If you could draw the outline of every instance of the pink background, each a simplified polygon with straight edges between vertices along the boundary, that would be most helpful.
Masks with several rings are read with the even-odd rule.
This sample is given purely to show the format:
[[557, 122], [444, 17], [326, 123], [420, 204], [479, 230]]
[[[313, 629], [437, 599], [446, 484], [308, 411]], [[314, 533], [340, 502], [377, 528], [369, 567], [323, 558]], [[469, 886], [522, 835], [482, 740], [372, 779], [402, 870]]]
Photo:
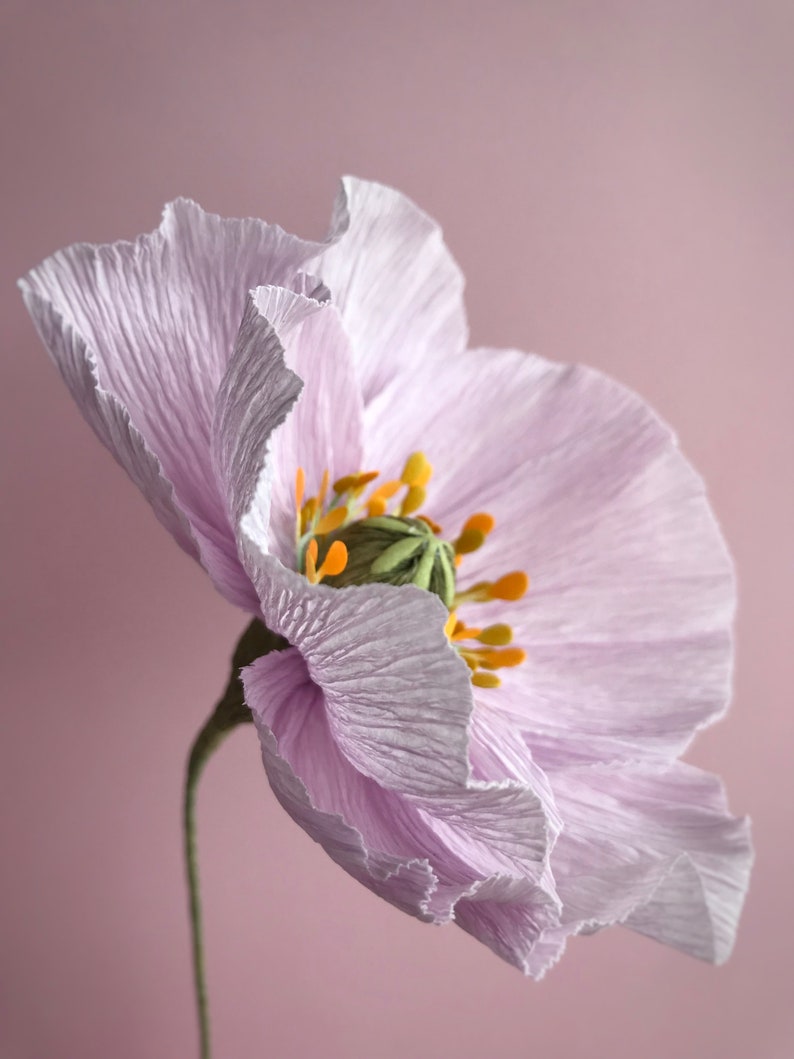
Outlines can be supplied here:
[[595, 364], [639, 390], [677, 427], [688, 454], [705, 474], [741, 573], [736, 703], [728, 722], [700, 738], [691, 759], [725, 775], [735, 810], [753, 814], [759, 859], [733, 961], [717, 971], [620, 929], [573, 942], [563, 963], [540, 985], [526, 980], [458, 930], [422, 927], [372, 896], [335, 867], [280, 810], [266, 784], [252, 730], [239, 730], [210, 765], [200, 800], [200, 839], [217, 1059], [384, 1059], [504, 1056], [783, 1059], [794, 1055], [791, 804], [794, 709], [783, 693], [792, 653], [792, 353], [794, 10], [790, 2], [491, 2], [345, 2], [105, 3], [5, 0], [0, 17], [3, 166], [0, 275], [3, 567], [2, 900], [0, 904], [0, 1056], [4, 1059], [186, 1059], [196, 1053], [178, 815], [182, 764], [188, 742], [225, 681], [229, 651], [243, 622], [163, 533], [140, 496], [89, 433], [40, 347], [12, 283], [29, 266], [68, 241], [125, 238], [156, 226], [163, 201], [182, 193], [221, 213], [261, 215], [309, 236], [323, 233], [339, 174], [346, 171], [398, 185], [439, 218], [466, 275], [473, 339]]

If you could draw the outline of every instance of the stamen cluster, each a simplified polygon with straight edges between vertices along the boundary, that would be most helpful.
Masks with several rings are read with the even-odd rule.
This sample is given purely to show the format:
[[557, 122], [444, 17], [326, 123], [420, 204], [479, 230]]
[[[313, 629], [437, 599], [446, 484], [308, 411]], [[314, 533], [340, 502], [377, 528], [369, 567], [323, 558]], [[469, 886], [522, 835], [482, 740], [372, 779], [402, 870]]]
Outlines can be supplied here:
[[512, 601], [520, 599], [528, 589], [529, 579], [523, 571], [513, 571], [492, 582], [480, 581], [463, 590], [456, 588], [456, 573], [465, 556], [482, 547], [495, 525], [492, 515], [482, 512], [469, 516], [454, 542], [441, 539], [442, 528], [428, 516], [418, 512], [426, 500], [426, 487], [432, 475], [432, 466], [421, 451], [409, 455], [399, 479], [387, 480], [367, 491], [379, 478], [378, 471], [355, 473], [339, 479], [331, 485], [328, 471], [324, 472], [318, 494], [305, 499], [305, 473], [301, 467], [297, 470], [295, 498], [297, 567], [313, 585], [324, 580], [334, 587], [372, 582], [397, 584], [414, 583], [437, 594], [451, 611], [444, 631], [470, 669], [472, 682], [478, 687], [496, 687], [500, 682], [495, 670], [520, 665], [527, 657], [522, 649], [512, 646], [513, 632], [509, 625], [501, 623], [480, 628], [467, 626], [456, 614], [460, 605], [498, 600]]

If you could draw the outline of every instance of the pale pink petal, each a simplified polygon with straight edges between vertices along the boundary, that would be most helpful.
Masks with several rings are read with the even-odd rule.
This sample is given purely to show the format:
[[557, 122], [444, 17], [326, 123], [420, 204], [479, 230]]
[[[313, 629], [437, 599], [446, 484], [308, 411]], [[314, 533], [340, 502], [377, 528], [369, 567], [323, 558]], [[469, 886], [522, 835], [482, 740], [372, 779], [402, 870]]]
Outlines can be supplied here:
[[[324, 691], [313, 682], [300, 652], [294, 649], [259, 659], [243, 675], [247, 699], [261, 734], [273, 735], [277, 752], [304, 786], [317, 812], [337, 814], [361, 835], [364, 848], [378, 857], [388, 856], [429, 862], [438, 883], [434, 896], [421, 907], [440, 921], [450, 918], [456, 900], [462, 895], [470, 896], [485, 888], [490, 893], [497, 889], [502, 900], [524, 898], [541, 890], [534, 882], [541, 877], [546, 859], [546, 823], [539, 799], [528, 789], [520, 786], [473, 784], [451, 795], [415, 797], [390, 791], [358, 772], [341, 752], [333, 736], [326, 711]], [[556, 905], [551, 894], [545, 893], [542, 900], [548, 916]], [[306, 826], [305, 815], [297, 821]]]
[[527, 650], [529, 662], [505, 675], [506, 692], [500, 699], [546, 741], [560, 736], [559, 753], [580, 756], [590, 739], [589, 752], [611, 756], [678, 755], [695, 730], [723, 713], [729, 695], [732, 622], [735, 594], [732, 566], [700, 480], [679, 451], [674, 436], [639, 397], [594, 370], [559, 365], [512, 351], [473, 351], [458, 360], [406, 379], [400, 412], [376, 403], [366, 410], [365, 441], [368, 459], [394, 475], [408, 451], [422, 448], [435, 468], [425, 509], [453, 538], [469, 513], [486, 510], [496, 518], [496, 527], [481, 550], [465, 557], [457, 576], [460, 588], [516, 568], [528, 572], [531, 591], [519, 602], [460, 607], [460, 616], [474, 626], [503, 620], [513, 625], [516, 642]]
[[376, 584], [343, 589], [309, 585], [304, 577], [287, 569], [273, 557], [259, 554], [249, 556], [248, 563], [258, 591], [265, 625], [300, 649], [313, 681], [323, 688], [330, 729], [341, 751], [357, 770], [389, 789], [416, 795], [454, 793], [466, 784], [469, 775], [467, 728], [473, 705], [467, 667], [451, 647], [443, 631], [447, 612], [438, 598], [411, 585], [399, 587]]
[[365, 403], [394, 384], [396, 397], [402, 375], [426, 363], [435, 363], [454, 357], [466, 347], [467, 329], [462, 298], [463, 276], [444, 244], [439, 226], [402, 194], [386, 186], [346, 177], [336, 204], [332, 232], [341, 234], [313, 265], [329, 288], [350, 339]]
[[748, 821], [730, 816], [720, 782], [713, 776], [677, 761], [666, 766], [580, 767], [549, 772], [549, 778], [566, 825], [551, 857], [567, 921], [576, 920], [590, 928], [620, 922], [700, 958], [719, 963], [728, 957], [734, 941], [739, 916], [746, 892], [752, 860]]
[[113, 394], [127, 410], [132, 424], [158, 461], [197, 537], [207, 538], [201, 556], [206, 567], [234, 566], [234, 541], [226, 520], [225, 500], [213, 486], [210, 439], [216, 393], [233, 349], [249, 289], [265, 283], [294, 285], [302, 264], [321, 250], [321, 244], [304, 242], [258, 220], [227, 220], [205, 212], [188, 200], [179, 200], [166, 207], [160, 229], [137, 240], [102, 246], [79, 244], [53, 255], [21, 281], [22, 288], [49, 303], [91, 351], [99, 389]]
[[[316, 686], [305, 678], [305, 666], [297, 651], [291, 650], [279, 654], [264, 656], [243, 672], [247, 700], [251, 706], [261, 741], [264, 763], [272, 788], [284, 808], [309, 835], [342, 867], [371, 890], [403, 910], [424, 919], [435, 919], [429, 908], [438, 883], [427, 860], [409, 853], [403, 856], [367, 848], [360, 832], [333, 809], [315, 804], [302, 779], [297, 776], [276, 736], [261, 716], [258, 704], [265, 703], [270, 713], [283, 719], [286, 729], [280, 738], [286, 743], [300, 735], [302, 723], [311, 722], [315, 712], [322, 714], [321, 694]], [[330, 770], [314, 777], [318, 782], [336, 783], [338, 778]], [[325, 751], [325, 740], [319, 748], [321, 756]], [[305, 739], [312, 740], [312, 733], [306, 733]]]
[[27, 289], [24, 293], [25, 302], [45, 346], [51, 353], [60, 373], [86, 420], [103, 444], [112, 454], [147, 498], [159, 520], [187, 553], [195, 558], [199, 555], [189, 524], [174, 498], [172, 484], [165, 478], [158, 460], [148, 448], [140, 434], [131, 423], [129, 414], [120, 399], [101, 389], [97, 381], [96, 366], [91, 353], [83, 340], [49, 302]]
[[271, 444], [272, 488], [270, 512], [270, 549], [288, 566], [295, 564], [295, 485], [297, 468], [304, 469], [306, 497], [318, 494], [325, 471], [331, 482], [362, 469], [362, 404], [348, 343], [336, 307], [328, 302], [290, 324], [288, 317], [295, 314], [308, 299], [272, 287], [258, 291], [258, 307], [273, 325], [284, 346], [286, 364], [304, 382], [301, 395], [285, 423], [274, 433]]
[[528, 975], [539, 980], [562, 956], [569, 936], [577, 931], [569, 926], [558, 926], [555, 910], [550, 908], [543, 892], [538, 889], [534, 900], [527, 902], [488, 900], [461, 900], [456, 907], [456, 923], [506, 961]]
[[307, 496], [318, 490], [325, 469], [333, 480], [360, 468], [361, 409], [345, 338], [334, 307], [281, 288], [261, 287], [253, 293], [233, 357], [219, 389], [213, 444], [219, 487], [227, 492], [229, 521], [256, 539], [260, 547], [278, 555], [285, 564], [295, 564], [295, 475], [299, 466], [306, 472]]

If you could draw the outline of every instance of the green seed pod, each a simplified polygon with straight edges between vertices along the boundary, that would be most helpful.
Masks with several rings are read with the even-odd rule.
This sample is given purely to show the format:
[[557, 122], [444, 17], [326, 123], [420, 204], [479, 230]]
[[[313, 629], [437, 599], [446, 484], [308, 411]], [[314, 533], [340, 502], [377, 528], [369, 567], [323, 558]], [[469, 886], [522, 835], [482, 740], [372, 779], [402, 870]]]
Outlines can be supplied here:
[[320, 564], [333, 541], [340, 539], [348, 548], [348, 562], [341, 574], [325, 577], [324, 584], [339, 588], [370, 583], [383, 583], [395, 585], [414, 584], [439, 596], [446, 606], [451, 606], [455, 591], [455, 553], [451, 544], [436, 537], [428, 524], [420, 519], [384, 516], [360, 520], [318, 539]]

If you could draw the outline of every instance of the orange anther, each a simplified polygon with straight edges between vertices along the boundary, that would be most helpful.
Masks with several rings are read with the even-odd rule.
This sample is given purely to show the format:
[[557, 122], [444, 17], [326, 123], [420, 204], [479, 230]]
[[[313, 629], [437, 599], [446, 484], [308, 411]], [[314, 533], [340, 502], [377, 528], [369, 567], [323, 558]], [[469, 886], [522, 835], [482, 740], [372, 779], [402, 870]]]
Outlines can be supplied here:
[[334, 541], [331, 545], [318, 573], [318, 580], [322, 580], [324, 576], [334, 576], [340, 573], [345, 569], [348, 559], [348, 551], [346, 545], [341, 541]]
[[520, 665], [526, 660], [526, 652], [519, 648], [508, 647], [502, 650], [486, 652], [479, 657], [480, 664], [483, 668], [490, 669], [497, 669], [505, 667], [512, 667]]
[[490, 586], [489, 597], [511, 601], [515, 601], [523, 597], [529, 586], [529, 577], [522, 571], [514, 571], [503, 576]]
[[495, 525], [495, 520], [490, 514], [482, 512], [480, 513], [475, 513], [466, 520], [462, 532], [464, 533], [468, 530], [478, 530], [483, 534], [487, 536], [493, 529]]

